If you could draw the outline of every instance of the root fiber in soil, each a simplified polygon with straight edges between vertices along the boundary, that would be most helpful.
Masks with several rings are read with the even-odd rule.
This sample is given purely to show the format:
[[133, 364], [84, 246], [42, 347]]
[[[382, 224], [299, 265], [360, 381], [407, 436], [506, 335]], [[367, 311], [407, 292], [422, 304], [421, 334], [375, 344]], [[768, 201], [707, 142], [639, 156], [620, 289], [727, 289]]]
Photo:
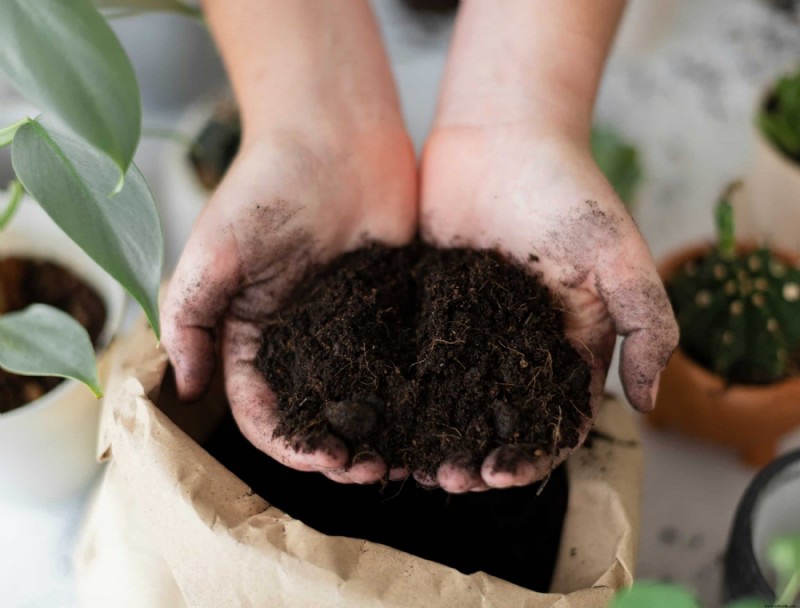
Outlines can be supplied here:
[[[402, 248], [371, 247], [347, 254], [309, 278], [293, 297], [294, 304], [275, 317], [265, 329], [257, 364], [278, 397], [282, 420], [275, 434], [291, 439], [296, 449], [308, 451], [318, 447], [323, 436], [331, 432], [345, 441], [356, 459], [376, 453], [392, 466], [434, 475], [441, 464], [449, 460], [476, 469], [493, 448], [513, 444], [523, 456], [552, 454], [579, 442], [579, 429], [590, 415], [588, 366], [564, 337], [562, 314], [548, 289], [526, 270], [493, 252], [461, 249], [439, 250], [418, 243]], [[500, 465], [513, 470], [516, 458]]]

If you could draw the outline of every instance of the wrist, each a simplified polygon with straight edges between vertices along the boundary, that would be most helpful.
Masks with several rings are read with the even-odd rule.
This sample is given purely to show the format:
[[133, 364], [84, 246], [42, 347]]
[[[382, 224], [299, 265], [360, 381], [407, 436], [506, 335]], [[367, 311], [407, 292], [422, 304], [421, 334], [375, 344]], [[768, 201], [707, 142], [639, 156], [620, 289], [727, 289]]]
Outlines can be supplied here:
[[538, 138], [566, 140], [576, 143], [588, 144], [592, 120], [592, 108], [567, 107], [555, 96], [528, 95], [517, 93], [505, 95], [498, 92], [491, 95], [455, 97], [451, 99], [442, 99], [439, 105], [433, 127], [440, 130], [470, 128], [482, 129], [491, 128], [507, 128], [527, 133]]
[[576, 138], [587, 138], [596, 94], [606, 56], [625, 0], [577, 0], [555, 3], [550, 0], [506, 0], [499, 2], [484, 0], [465, 0], [458, 18], [443, 82], [436, 123], [443, 126], [483, 126], [503, 123], [533, 125], [538, 129], [567, 134]]

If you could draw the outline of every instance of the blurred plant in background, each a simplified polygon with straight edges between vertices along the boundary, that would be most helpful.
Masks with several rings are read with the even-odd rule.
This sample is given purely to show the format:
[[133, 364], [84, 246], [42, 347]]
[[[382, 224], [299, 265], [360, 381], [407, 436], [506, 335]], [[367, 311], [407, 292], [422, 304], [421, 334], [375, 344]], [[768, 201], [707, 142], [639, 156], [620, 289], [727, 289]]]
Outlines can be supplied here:
[[626, 142], [614, 131], [608, 128], [596, 126], [592, 128], [591, 139], [591, 150], [595, 161], [622, 201], [628, 208], [632, 209], [635, 195], [643, 173], [637, 149], [632, 145]]

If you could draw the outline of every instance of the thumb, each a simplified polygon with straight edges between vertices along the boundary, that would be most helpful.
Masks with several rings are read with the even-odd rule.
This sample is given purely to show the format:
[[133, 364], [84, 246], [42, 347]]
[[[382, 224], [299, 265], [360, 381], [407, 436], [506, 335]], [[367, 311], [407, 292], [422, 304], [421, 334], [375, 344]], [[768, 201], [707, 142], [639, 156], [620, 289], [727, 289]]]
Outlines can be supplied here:
[[238, 247], [229, 227], [217, 217], [212, 206], [207, 206], [195, 225], [190, 239], [181, 257], [168, 289], [161, 315], [163, 331], [162, 340], [175, 371], [178, 393], [181, 399], [189, 401], [199, 398], [206, 390], [212, 378], [216, 364], [216, 337], [220, 322], [240, 285], [242, 272]]
[[678, 343], [679, 335], [677, 324], [663, 284], [657, 274], [649, 252], [642, 239], [638, 236], [632, 244], [634, 251], [628, 251], [603, 269], [597, 280], [597, 290], [606, 307], [618, 334], [624, 337], [620, 355], [620, 376], [627, 399], [639, 411], [650, 411], [654, 406], [660, 375]]

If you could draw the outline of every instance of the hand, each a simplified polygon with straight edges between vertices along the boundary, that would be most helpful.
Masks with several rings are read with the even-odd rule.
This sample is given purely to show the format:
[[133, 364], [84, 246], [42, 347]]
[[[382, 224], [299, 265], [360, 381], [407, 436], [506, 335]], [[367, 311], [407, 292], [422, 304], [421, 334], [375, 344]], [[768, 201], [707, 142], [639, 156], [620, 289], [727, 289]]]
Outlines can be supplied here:
[[321, 471], [334, 481], [367, 483], [379, 480], [386, 475], [386, 464], [379, 459], [363, 461], [345, 470], [349, 457], [344, 442], [331, 435], [318, 452], [297, 453], [286, 439], [272, 437], [278, 420], [277, 399], [253, 364], [259, 349], [263, 324], [267, 317], [279, 308], [310, 267], [373, 240], [392, 245], [404, 244], [412, 238], [416, 227], [416, 170], [413, 150], [402, 124], [361, 129], [337, 117], [314, 121], [312, 133], [277, 131], [261, 134], [244, 143], [238, 157], [197, 222], [171, 282], [162, 311], [163, 341], [174, 367], [180, 397], [189, 400], [199, 397], [205, 390], [215, 370], [216, 339], [219, 334], [228, 397], [235, 418], [244, 435], [256, 447], [287, 466], [304, 471]]
[[[424, 237], [435, 245], [498, 249], [531, 268], [564, 303], [567, 337], [592, 368], [591, 407], [595, 414], [600, 404], [617, 333], [623, 337], [620, 373], [628, 399], [640, 412], [653, 408], [660, 372], [677, 344], [678, 333], [669, 302], [647, 247], [633, 221], [591, 158], [588, 143], [518, 124], [451, 126], [435, 129], [428, 142], [422, 162], [421, 222]], [[494, 468], [502, 451], [520, 452], [512, 447], [499, 448], [487, 457], [480, 470], [467, 470], [446, 462], [439, 469], [436, 482], [450, 492], [525, 485], [543, 478], [577, 447], [553, 455], [521, 457], [514, 473]], [[593, 423], [589, 418], [579, 434], [583, 443]]]

